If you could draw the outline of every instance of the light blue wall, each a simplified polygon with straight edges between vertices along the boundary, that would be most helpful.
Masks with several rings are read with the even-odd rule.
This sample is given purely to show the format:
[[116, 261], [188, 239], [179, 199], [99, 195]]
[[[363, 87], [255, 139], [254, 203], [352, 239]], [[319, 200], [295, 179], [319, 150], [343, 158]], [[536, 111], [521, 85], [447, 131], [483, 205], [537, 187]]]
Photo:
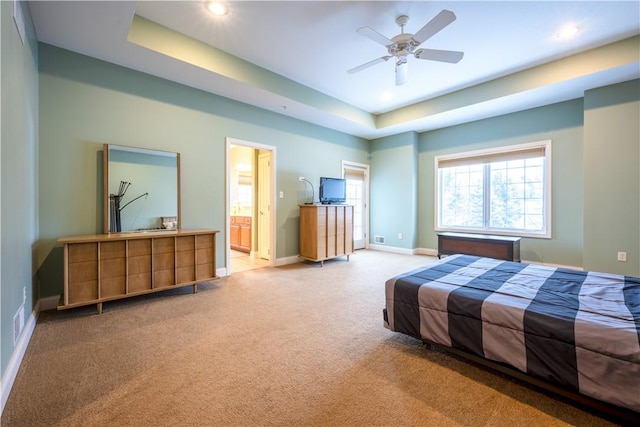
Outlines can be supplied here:
[[[521, 245], [522, 260], [631, 275], [640, 275], [640, 124], [639, 80], [628, 82], [588, 91], [583, 98], [418, 134], [418, 164], [412, 156], [414, 143], [408, 134], [374, 140], [371, 145], [372, 185], [371, 243], [375, 235], [385, 235], [392, 246], [406, 248], [405, 244], [394, 239], [404, 223], [411, 223], [411, 207], [417, 197], [416, 244], [407, 247], [424, 251], [436, 251], [437, 237], [434, 230], [434, 157], [440, 155], [551, 139], [552, 143], [552, 237], [548, 239], [523, 238]], [[628, 262], [617, 262], [617, 251], [627, 252]], [[417, 176], [417, 196], [411, 182]], [[411, 242], [413, 237], [405, 235], [405, 242]]]
[[[597, 271], [608, 271], [640, 277], [640, 79], [607, 87], [588, 91], [585, 95], [584, 183], [584, 268]], [[627, 252], [627, 262], [617, 262], [617, 252]]]
[[[181, 154], [182, 228], [212, 228], [221, 230], [217, 243], [221, 249], [225, 244], [226, 137], [272, 146], [276, 148], [276, 191], [284, 193], [284, 198], [278, 198], [276, 208], [277, 258], [296, 256], [298, 252], [298, 204], [305, 201], [304, 188], [298, 177], [303, 176], [315, 183], [323, 176], [341, 176], [341, 160], [368, 163], [368, 141], [287, 117], [48, 45], [40, 44], [40, 207], [40, 237], [38, 255], [42, 295], [56, 295], [62, 292], [61, 252], [54, 242], [62, 236], [102, 233], [102, 147], [104, 143], [177, 152]], [[217, 253], [217, 267], [224, 267], [224, 250]]]
[[[417, 242], [418, 159], [418, 134], [414, 132], [405, 133], [375, 140], [371, 144], [370, 235], [369, 242], [374, 243], [375, 236], [384, 236], [386, 245], [394, 248], [415, 249]], [[398, 238], [400, 232], [403, 236], [402, 240]]]
[[570, 101], [424, 133], [420, 135], [420, 181], [422, 185], [419, 197], [419, 247], [432, 249], [437, 248], [437, 237], [434, 231], [434, 157], [438, 155], [552, 139], [552, 239], [524, 239], [521, 243], [521, 256], [523, 260], [580, 267], [582, 263], [582, 195], [583, 191], [582, 176], [582, 166], [583, 110], [582, 99]]
[[35, 267], [32, 254], [38, 234], [37, 217], [37, 138], [38, 116], [37, 43], [26, 2], [17, 2], [23, 13], [27, 39], [22, 44], [13, 20], [14, 2], [2, 1], [0, 5], [1, 47], [1, 149], [0, 153], [1, 189], [0, 229], [1, 241], [0, 281], [1, 369], [4, 389], [5, 372], [14, 353], [13, 332], [13, 317], [23, 303], [23, 288], [26, 288], [25, 322], [31, 314], [38, 296], [34, 283]]

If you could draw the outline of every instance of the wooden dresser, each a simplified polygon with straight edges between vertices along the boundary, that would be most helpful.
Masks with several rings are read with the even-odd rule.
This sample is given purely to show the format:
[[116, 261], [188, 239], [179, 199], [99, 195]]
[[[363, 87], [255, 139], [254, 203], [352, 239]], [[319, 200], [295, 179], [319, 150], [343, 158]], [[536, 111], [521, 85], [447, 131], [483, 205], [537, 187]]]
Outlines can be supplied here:
[[219, 230], [200, 229], [194, 230], [158, 231], [104, 234], [60, 238], [57, 243], [64, 245], [64, 293], [58, 306], [59, 310], [87, 305], [96, 304], [98, 313], [102, 313], [102, 303], [108, 301], [190, 285], [197, 291], [197, 283], [216, 279], [216, 236]]
[[300, 231], [299, 242], [300, 257], [315, 262], [319, 261], [322, 267], [324, 260], [346, 255], [348, 261], [350, 254], [354, 253], [353, 232], [353, 205], [326, 205], [316, 204], [314, 205], [300, 205]]

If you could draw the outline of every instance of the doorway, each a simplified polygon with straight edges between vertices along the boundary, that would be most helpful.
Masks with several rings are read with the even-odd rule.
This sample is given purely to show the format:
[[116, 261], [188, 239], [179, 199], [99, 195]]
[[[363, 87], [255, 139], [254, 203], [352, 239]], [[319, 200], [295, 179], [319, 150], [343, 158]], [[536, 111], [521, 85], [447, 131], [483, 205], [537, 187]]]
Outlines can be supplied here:
[[271, 208], [275, 203], [274, 183], [275, 179], [275, 148], [252, 142], [227, 138], [227, 160], [226, 213], [227, 236], [226, 243], [226, 271], [228, 275], [242, 271], [275, 265], [275, 242], [275, 214]]
[[369, 213], [369, 165], [352, 162], [344, 161], [342, 163], [343, 176], [346, 180], [347, 192], [347, 203], [354, 206], [354, 228], [353, 232], [354, 244], [354, 250], [368, 248], [369, 222], [368, 223]]

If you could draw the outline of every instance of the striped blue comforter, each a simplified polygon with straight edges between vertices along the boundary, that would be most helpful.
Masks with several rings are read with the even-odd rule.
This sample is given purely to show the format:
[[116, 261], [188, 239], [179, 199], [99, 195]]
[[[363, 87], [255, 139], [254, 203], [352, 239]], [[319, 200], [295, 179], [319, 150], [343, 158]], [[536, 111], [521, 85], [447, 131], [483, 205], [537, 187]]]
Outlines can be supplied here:
[[508, 364], [528, 374], [563, 386], [591, 397], [640, 412], [640, 278], [535, 265], [462, 255], [453, 255], [426, 266], [392, 278], [386, 282], [385, 325], [388, 329], [442, 345], [457, 348], [491, 360]]

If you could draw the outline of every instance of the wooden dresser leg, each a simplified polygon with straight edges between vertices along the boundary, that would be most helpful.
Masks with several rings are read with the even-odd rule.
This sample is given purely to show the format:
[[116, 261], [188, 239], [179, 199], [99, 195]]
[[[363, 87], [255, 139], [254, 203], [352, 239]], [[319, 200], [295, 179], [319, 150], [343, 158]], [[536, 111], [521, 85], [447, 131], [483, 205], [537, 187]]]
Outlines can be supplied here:
[[97, 310], [97, 314], [102, 314], [102, 304], [104, 303], [97, 303], [96, 306]]
[[193, 293], [197, 293], [197, 283], [195, 284], [193, 284]]

